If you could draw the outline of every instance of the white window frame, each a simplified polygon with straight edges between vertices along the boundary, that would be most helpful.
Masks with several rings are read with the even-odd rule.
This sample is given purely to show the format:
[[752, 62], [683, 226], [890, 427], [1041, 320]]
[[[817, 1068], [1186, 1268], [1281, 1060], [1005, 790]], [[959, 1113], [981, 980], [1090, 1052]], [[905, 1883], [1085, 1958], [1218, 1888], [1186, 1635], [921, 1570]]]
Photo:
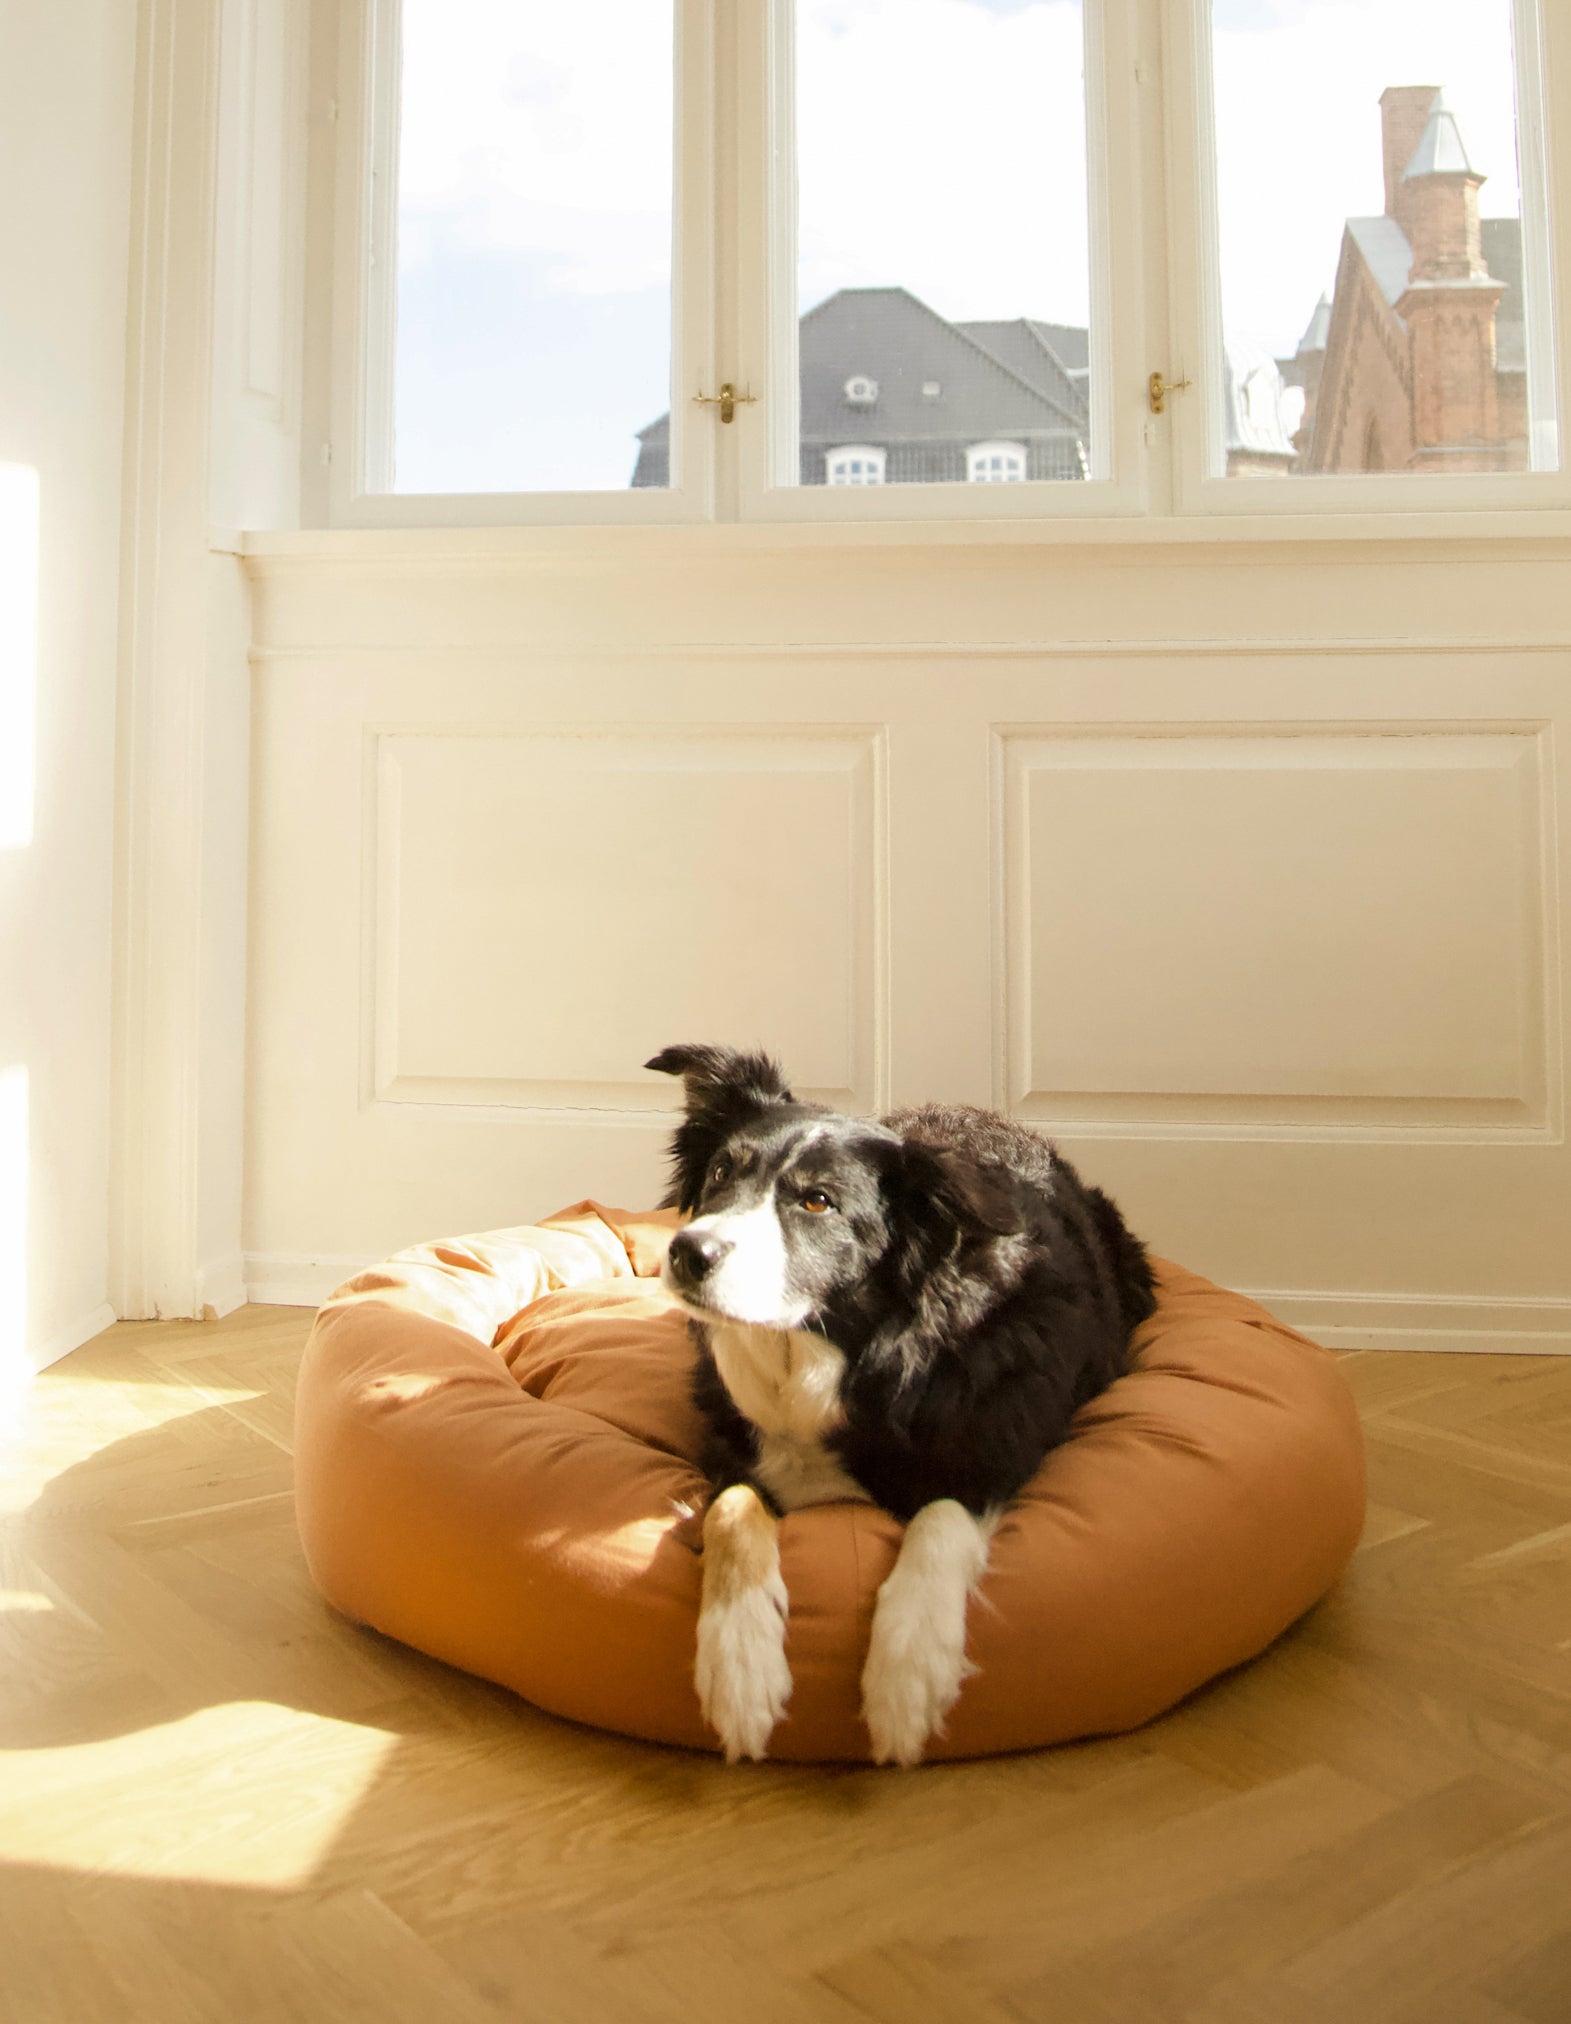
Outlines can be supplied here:
[[1211, 33], [1212, 0], [1164, 0], [1169, 206], [1166, 265], [1172, 291], [1174, 334], [1168, 380], [1193, 382], [1188, 392], [1172, 401], [1175, 514], [1182, 516], [1326, 519], [1333, 515], [1414, 514], [1443, 516], [1571, 505], [1571, 347], [1567, 347], [1571, 247], [1562, 256], [1560, 276], [1551, 278], [1551, 216], [1564, 209], [1566, 162], [1552, 163], [1548, 142], [1551, 105], [1559, 112], [1559, 155], [1571, 155], [1571, 111], [1564, 73], [1571, 47], [1560, 49], [1560, 90], [1548, 93], [1540, 0], [1512, 0], [1524, 251], [1524, 304], [1529, 326], [1550, 340], [1529, 351], [1529, 409], [1543, 411], [1554, 388], [1549, 363], [1558, 348], [1558, 419], [1561, 469], [1511, 473], [1426, 475], [1405, 473], [1296, 475], [1284, 483], [1225, 476], [1221, 279]]
[[863, 488], [800, 485], [795, 186], [794, 0], [759, 0], [741, 11], [738, 73], [744, 101], [767, 108], [766, 118], [740, 121], [739, 201], [743, 222], [737, 261], [741, 376], [770, 389], [771, 399], [751, 411], [740, 443], [739, 518], [762, 522], [1061, 520], [1147, 513], [1153, 502], [1146, 446], [1142, 362], [1149, 350], [1142, 236], [1141, 116], [1158, 117], [1159, 100], [1148, 94], [1158, 56], [1149, 12], [1117, 0], [1083, 0], [1091, 302], [1089, 377], [1091, 477], [994, 486], [918, 482]]
[[[1564, 469], [1510, 474], [1292, 477], [1286, 484], [1222, 476], [1221, 322], [1208, 0], [1083, 0], [1091, 273], [1090, 476], [1006, 484], [801, 485], [795, 235], [793, 0], [676, 0], [677, 42], [670, 487], [595, 492], [414, 495], [373, 490], [392, 390], [392, 271], [380, 254], [395, 220], [399, 0], [342, 0], [334, 97], [339, 119], [332, 254], [334, 338], [307, 366], [327, 388], [327, 522], [348, 527], [703, 523], [867, 525], [867, 538], [985, 540], [992, 522], [1022, 523], [1013, 540], [1192, 540], [1460, 531], [1507, 536], [1563, 531], [1571, 504], [1571, 250], [1552, 273], [1550, 220], [1571, 220], [1571, 21], [1539, 0], [1514, 0], [1526, 298], [1531, 327], [1560, 333], [1554, 382], [1543, 349], [1528, 356], [1532, 406], [1539, 411], [1553, 383]], [[729, 424], [693, 397], [725, 380], [747, 395]], [[1147, 409], [1147, 378], [1194, 382], [1156, 418]]]
[[[968, 446], [966, 451], [967, 483], [1025, 483], [1029, 463], [1027, 447], [1021, 442], [1001, 439], [985, 441]], [[983, 478], [978, 476], [978, 467], [984, 459], [991, 460], [1005, 457], [1018, 462], [1021, 475], [1017, 478]]]
[[332, 364], [328, 495], [331, 524], [360, 527], [438, 525], [676, 523], [710, 520], [714, 515], [717, 451], [714, 431], [694, 395], [715, 388], [716, 0], [675, 0], [670, 480], [666, 487], [595, 491], [419, 494], [390, 492], [396, 297], [397, 154], [401, 63], [401, 0], [341, 0], [336, 99], [338, 130], [333, 272], [335, 349]]
[[[825, 485], [850, 489], [884, 485], [887, 465], [887, 455], [883, 449], [871, 445], [850, 444], [836, 446], [826, 451], [826, 468]], [[856, 458], [866, 460], [877, 476], [865, 478], [837, 478], [834, 474], [837, 460]]]

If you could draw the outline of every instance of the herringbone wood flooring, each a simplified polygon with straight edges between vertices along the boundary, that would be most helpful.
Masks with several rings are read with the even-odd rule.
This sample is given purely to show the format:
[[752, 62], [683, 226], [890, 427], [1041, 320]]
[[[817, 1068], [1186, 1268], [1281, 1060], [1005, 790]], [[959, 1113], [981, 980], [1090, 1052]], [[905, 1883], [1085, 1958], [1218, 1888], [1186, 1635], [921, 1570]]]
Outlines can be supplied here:
[[119, 1326], [44, 1376], [5, 1458], [0, 1562], [0, 2016], [9, 2024], [240, 2020], [693, 2024], [739, 2016], [754, 2024], [991, 2024], [1030, 2019], [1096, 2024], [1569, 2024], [1571, 2004], [1571, 1360], [1364, 1354], [1346, 1359], [1368, 1423], [1373, 1503], [1366, 1542], [1344, 1587], [1268, 1654], [1139, 1734], [1026, 1757], [905, 1773], [722, 1765], [577, 1729], [331, 1617], [309, 1587], [291, 1523], [288, 1402], [307, 1315], [253, 1308], [220, 1324]]

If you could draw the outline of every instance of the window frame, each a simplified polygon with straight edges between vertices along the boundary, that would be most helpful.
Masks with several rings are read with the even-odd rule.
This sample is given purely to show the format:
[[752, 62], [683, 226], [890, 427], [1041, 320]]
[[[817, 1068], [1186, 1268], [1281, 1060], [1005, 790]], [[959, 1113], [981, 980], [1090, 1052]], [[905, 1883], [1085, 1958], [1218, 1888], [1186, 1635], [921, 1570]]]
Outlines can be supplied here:
[[[306, 362], [327, 427], [325, 484], [310, 478], [318, 446], [305, 448], [307, 496], [322, 500], [329, 528], [629, 525], [866, 528], [868, 539], [987, 539], [989, 526], [1018, 523], [1013, 540], [1327, 538], [1377, 527], [1387, 535], [1560, 533], [1571, 508], [1571, 237], [1554, 270], [1555, 219], [1571, 220], [1571, 23], [1538, 0], [1514, 0], [1526, 294], [1557, 355], [1552, 383], [1541, 352], [1528, 366], [1540, 393], [1554, 384], [1563, 469], [1528, 473], [1293, 477], [1287, 484], [1223, 477], [1221, 370], [1221, 318], [1208, 0], [1083, 0], [1091, 279], [1091, 474], [1083, 480], [838, 486], [799, 483], [794, 152], [794, 1], [676, 0], [670, 487], [548, 493], [402, 494], [370, 489], [390, 410], [393, 324], [389, 264], [372, 264], [395, 221], [400, 0], [340, 0], [335, 56], [331, 332]], [[747, 396], [729, 425], [695, 399], [725, 379]], [[1147, 377], [1194, 382], [1156, 418], [1147, 409]]]
[[[1078, 520], [1144, 515], [1152, 504], [1139, 363], [1149, 349], [1142, 202], [1142, 111], [1151, 94], [1155, 57], [1141, 9], [1102, 0], [1082, 0], [1086, 110], [1088, 231], [1090, 266], [1090, 476], [1080, 480], [1028, 480], [1009, 486], [906, 482], [871, 489], [800, 484], [796, 242], [794, 0], [760, 0], [741, 12], [737, 72], [742, 103], [765, 108], [765, 118], [741, 121], [737, 184], [743, 225], [736, 250], [740, 365], [772, 398], [751, 412], [739, 449], [738, 518], [760, 523]], [[1158, 116], [1159, 100], [1152, 100], [1146, 116]]]
[[715, 386], [717, 121], [716, 0], [674, 0], [670, 466], [668, 486], [559, 492], [397, 493], [387, 489], [391, 477], [396, 271], [397, 161], [402, 0], [341, 0], [335, 102], [338, 133], [336, 152], [328, 505], [330, 525], [345, 527], [620, 524], [677, 524], [709, 521], [715, 517], [717, 445], [705, 411], [692, 396]]

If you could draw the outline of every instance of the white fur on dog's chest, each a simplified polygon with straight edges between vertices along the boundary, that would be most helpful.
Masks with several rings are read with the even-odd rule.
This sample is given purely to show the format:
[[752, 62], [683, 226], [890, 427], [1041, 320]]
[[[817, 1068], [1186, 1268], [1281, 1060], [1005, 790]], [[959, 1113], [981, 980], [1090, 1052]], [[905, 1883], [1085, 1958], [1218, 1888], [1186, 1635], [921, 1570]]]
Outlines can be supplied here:
[[737, 1322], [711, 1323], [708, 1340], [721, 1379], [736, 1406], [758, 1429], [760, 1450], [756, 1476], [784, 1511], [827, 1501], [872, 1501], [827, 1448], [823, 1437], [844, 1418], [839, 1389], [846, 1362], [841, 1352], [823, 1338], [803, 1331], [783, 1331]]

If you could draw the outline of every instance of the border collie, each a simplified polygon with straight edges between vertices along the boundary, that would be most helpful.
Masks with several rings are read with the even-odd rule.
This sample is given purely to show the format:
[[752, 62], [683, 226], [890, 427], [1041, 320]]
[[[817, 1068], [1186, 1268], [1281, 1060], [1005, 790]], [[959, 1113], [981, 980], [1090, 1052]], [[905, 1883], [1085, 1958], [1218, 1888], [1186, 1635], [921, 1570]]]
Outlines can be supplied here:
[[672, 1142], [673, 1184], [665, 1202], [689, 1215], [669, 1245], [662, 1283], [687, 1309], [697, 1352], [694, 1391], [708, 1430], [703, 1462], [714, 1492], [703, 1523], [703, 1578], [695, 1680], [703, 1711], [731, 1760], [761, 1758], [792, 1690], [784, 1649], [788, 1600], [779, 1569], [778, 1518], [805, 1505], [849, 1498], [881, 1505], [907, 1526], [899, 1558], [878, 1594], [862, 1685], [863, 1712], [877, 1762], [917, 1763], [967, 1677], [965, 1619], [999, 1515], [1068, 1432], [1074, 1412], [1124, 1371], [1131, 1332], [1155, 1307], [1147, 1256], [1112, 1204], [1035, 1132], [983, 1109], [935, 1104], [865, 1121], [795, 1099], [779, 1066], [763, 1054], [680, 1044], [659, 1052], [646, 1067], [684, 1078], [687, 1109]]

